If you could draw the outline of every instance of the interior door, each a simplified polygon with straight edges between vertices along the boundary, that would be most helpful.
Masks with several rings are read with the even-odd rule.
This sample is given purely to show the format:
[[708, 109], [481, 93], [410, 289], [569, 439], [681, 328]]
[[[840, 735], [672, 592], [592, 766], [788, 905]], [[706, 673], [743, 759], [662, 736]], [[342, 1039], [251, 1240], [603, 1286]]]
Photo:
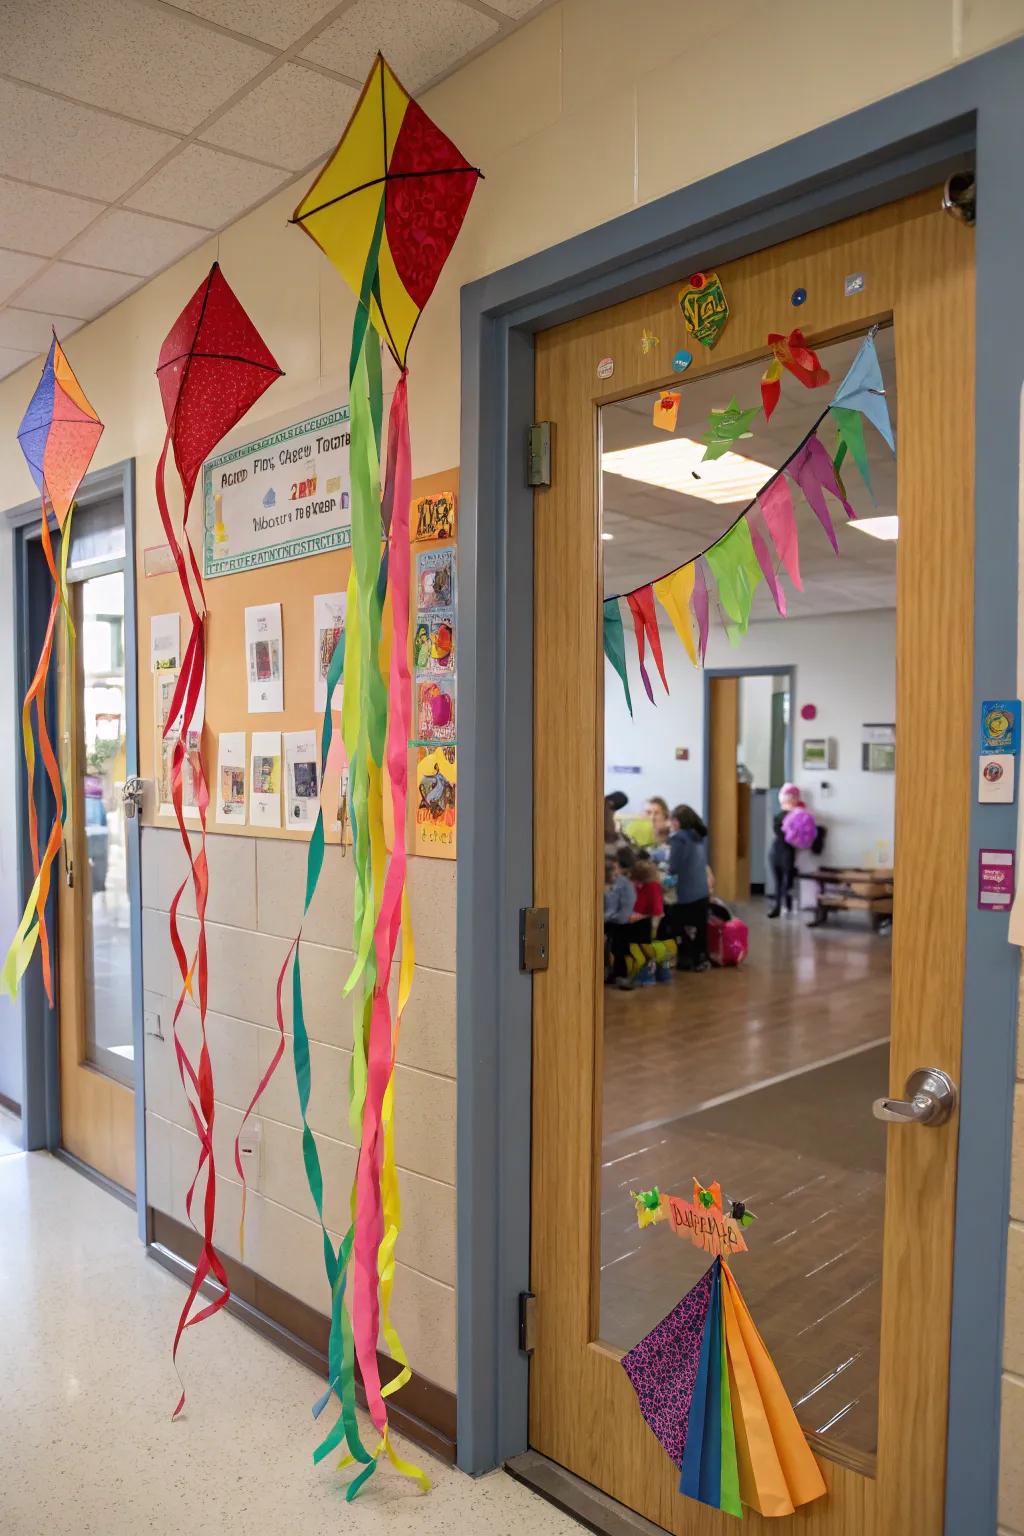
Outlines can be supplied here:
[[[605, 1033], [605, 1016], [617, 999], [603, 988], [601, 923], [604, 682], [601, 629], [603, 542], [599, 463], [603, 407], [662, 387], [687, 391], [721, 372], [767, 358], [766, 334], [799, 325], [815, 346], [859, 337], [874, 323], [892, 327], [899, 398], [897, 476], [899, 535], [895, 572], [896, 722], [903, 744], [895, 788], [895, 908], [886, 1014], [888, 1088], [899, 1097], [913, 1068], [941, 1067], [957, 1078], [960, 1058], [969, 798], [973, 495], [973, 233], [941, 212], [938, 189], [718, 268], [732, 312], [713, 352], [684, 337], [676, 285], [562, 326], [537, 338], [536, 412], [556, 428], [552, 486], [535, 496], [535, 902], [550, 909], [550, 966], [534, 981], [531, 1284], [537, 1296], [537, 1342], [531, 1365], [531, 1445], [672, 1533], [707, 1536], [734, 1529], [729, 1518], [679, 1495], [679, 1475], [645, 1424], [619, 1360], [633, 1339], [609, 1341], [602, 1312], [602, 1236], [612, 1218], [625, 1230], [632, 1214], [601, 1179], [618, 1154], [609, 1142], [604, 1086], [605, 1055], [616, 1051], [639, 1098], [631, 1117], [643, 1124], [643, 1097], [666, 1077], [665, 1059], [645, 1058], [645, 1030], [630, 1030], [625, 1040]], [[869, 1226], [882, 1234], [871, 1282], [878, 1300], [872, 1443], [852, 1449], [830, 1424], [812, 1440], [829, 1492], [787, 1521], [747, 1515], [751, 1531], [797, 1527], [808, 1536], [940, 1536], [943, 1520], [957, 1119], [937, 1128], [891, 1126], [883, 1130], [883, 1174], [849, 1238], [855, 1244]], [[799, 1296], [762, 1295], [753, 1316], [777, 1362], [801, 1328]], [[807, 1105], [819, 1123], [840, 1109], [857, 1135], [872, 1116], [871, 1094], [838, 1064], [836, 1103]], [[712, 1179], [736, 1129], [725, 1105], [722, 1132], [677, 1174]], [[690, 1043], [676, 1081], [680, 1095], [705, 1068], [698, 1046], [707, 1022], [684, 1016], [679, 1029]], [[853, 972], [828, 971], [836, 951], [817, 949], [820, 1025]], [[755, 1230], [736, 1276], [745, 1291], [774, 1250]], [[682, 1245], [663, 1227], [636, 1232], [631, 1248], [645, 1240], [682, 1266]], [[779, 921], [769, 928], [802, 945], [827, 937]], [[670, 370], [672, 353], [684, 344], [695, 356], [682, 380]], [[736, 999], [758, 976], [755, 956], [734, 978]]]
[[66, 1150], [128, 1191], [136, 1188], [134, 1112], [135, 1058], [133, 908], [138, 915], [138, 818], [126, 814], [125, 785], [138, 774], [133, 733], [135, 673], [129, 583], [134, 577], [126, 555], [124, 521], [119, 501], [75, 509], [68, 579], [77, 638], [74, 670], [68, 670], [66, 649], [59, 654], [58, 705], [68, 798], [62, 878], [58, 888], [58, 988], [61, 1139]]
[[738, 899], [749, 884], [749, 875], [745, 882], [741, 856], [742, 811], [739, 784], [736, 771], [739, 724], [739, 699], [740, 679], [736, 677], [714, 677], [708, 679], [709, 772], [707, 794], [708, 803], [709, 855], [714, 872], [715, 892], [727, 902]]

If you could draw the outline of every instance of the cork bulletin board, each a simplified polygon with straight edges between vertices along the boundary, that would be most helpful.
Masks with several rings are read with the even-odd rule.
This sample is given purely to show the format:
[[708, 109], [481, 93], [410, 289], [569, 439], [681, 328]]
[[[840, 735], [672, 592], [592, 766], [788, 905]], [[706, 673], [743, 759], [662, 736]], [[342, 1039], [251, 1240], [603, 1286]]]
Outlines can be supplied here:
[[[281, 732], [315, 730], [319, 742], [321, 719], [314, 706], [313, 607], [315, 595], [346, 590], [351, 566], [351, 551], [344, 548], [207, 581], [207, 656], [204, 757], [212, 797], [217, 768], [218, 739], [221, 732], [246, 732], [247, 746], [253, 731]], [[143, 550], [138, 551], [137, 594], [139, 673], [138, 708], [141, 776], [148, 782], [159, 779], [155, 681], [150, 668], [150, 621], [156, 615], [179, 612], [182, 648], [187, 641], [188, 625], [177, 574], [173, 571], [146, 576]], [[284, 706], [280, 712], [248, 713], [245, 631], [245, 608], [274, 603], [282, 605]], [[269, 827], [217, 824], [211, 802], [208, 834], [308, 840], [311, 828]], [[413, 480], [413, 499], [460, 489], [457, 468]], [[331, 808], [337, 804], [337, 775], [328, 773], [323, 787], [327, 842], [340, 840]], [[416, 794], [416, 750], [410, 750], [409, 851], [417, 852], [412, 833]], [[173, 815], [160, 815], [158, 795], [147, 796], [146, 825], [175, 826]], [[197, 492], [191, 516], [197, 521], [192, 535], [198, 551], [201, 540], [201, 503]]]

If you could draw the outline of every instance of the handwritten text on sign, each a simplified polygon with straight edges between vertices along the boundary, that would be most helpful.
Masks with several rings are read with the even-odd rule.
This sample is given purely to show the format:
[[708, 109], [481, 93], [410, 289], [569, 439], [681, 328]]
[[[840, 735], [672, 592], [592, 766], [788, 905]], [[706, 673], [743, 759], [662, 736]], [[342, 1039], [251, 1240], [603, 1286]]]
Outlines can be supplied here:
[[732, 1254], [747, 1251], [747, 1245], [739, 1225], [732, 1217], [725, 1215], [720, 1207], [707, 1208], [671, 1195], [662, 1195], [662, 1206], [667, 1209], [669, 1221], [676, 1235], [690, 1240], [708, 1254], [727, 1257]]
[[351, 496], [349, 472], [349, 412], [346, 406], [304, 420], [209, 459], [204, 466], [204, 575], [212, 578], [351, 546]]

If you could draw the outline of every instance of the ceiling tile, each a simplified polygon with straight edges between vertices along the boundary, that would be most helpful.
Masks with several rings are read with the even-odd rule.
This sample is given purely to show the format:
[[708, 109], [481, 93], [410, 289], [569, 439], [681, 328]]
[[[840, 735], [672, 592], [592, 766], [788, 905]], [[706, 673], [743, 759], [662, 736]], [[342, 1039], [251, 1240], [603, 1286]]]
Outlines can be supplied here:
[[47, 256], [54, 254], [100, 213], [100, 204], [0, 177], [0, 229], [6, 242], [16, 249]]
[[112, 209], [103, 215], [93, 227], [71, 245], [65, 254], [72, 261], [150, 276], [159, 272], [207, 238], [209, 231], [125, 209]]
[[97, 110], [54, 98], [11, 81], [0, 79], [0, 141], [4, 173], [45, 186], [107, 200], [117, 199], [176, 144], [174, 137], [122, 121]]
[[46, 266], [45, 259], [16, 252], [0, 249], [0, 302], [6, 300]]
[[277, 47], [284, 48], [298, 40], [311, 27], [337, 7], [339, 0], [289, 0], [285, 6], [278, 0], [174, 0], [179, 8], [228, 28]]
[[18, 350], [0, 345], [0, 379], [7, 377], [32, 360], [37, 354], [33, 352]]
[[11, 347], [36, 355], [46, 352], [50, 343], [52, 325], [61, 341], [79, 328], [82, 322], [74, 318], [58, 315], [45, 315], [10, 307], [0, 310], [0, 347]]
[[53, 311], [85, 320], [95, 318], [139, 286], [140, 278], [99, 268], [82, 266], [61, 261], [55, 263], [18, 296], [18, 307], [46, 314]]
[[79, 100], [98, 106], [110, 105], [126, 115], [162, 127], [188, 132], [270, 62], [267, 51], [197, 24], [192, 16], [129, 0], [51, 0], [0, 0], [0, 34], [3, 38], [3, 69], [6, 74], [41, 86], [64, 86]]
[[196, 144], [187, 146], [163, 167], [128, 200], [127, 206], [213, 228], [222, 227], [265, 198], [288, 178], [287, 172]]
[[204, 141], [257, 156], [296, 171], [304, 169], [332, 149], [341, 136], [358, 96], [358, 90], [318, 71], [289, 63], [278, 68], [203, 133]]
[[493, 19], [454, 0], [393, 0], [385, 9], [378, 0], [356, 0], [355, 4], [319, 35], [304, 51], [304, 56], [324, 65], [362, 80], [368, 73], [378, 49], [382, 52], [408, 91], [415, 93], [436, 77], [454, 66], [463, 56], [496, 37], [500, 27]]

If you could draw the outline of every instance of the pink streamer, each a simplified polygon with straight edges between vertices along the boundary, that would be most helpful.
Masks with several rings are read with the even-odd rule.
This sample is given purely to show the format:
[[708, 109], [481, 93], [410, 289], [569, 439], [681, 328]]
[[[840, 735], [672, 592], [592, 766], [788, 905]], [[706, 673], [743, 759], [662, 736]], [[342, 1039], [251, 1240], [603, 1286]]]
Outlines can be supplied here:
[[709, 633], [709, 597], [703, 559], [699, 558], [696, 563], [694, 584], [691, 600], [691, 604], [698, 628], [698, 649], [701, 661], [705, 660]]
[[785, 594], [777, 578], [768, 528], [760, 505], [755, 501], [747, 513], [747, 523], [753, 548], [760, 567], [773, 597], [778, 613], [785, 618], [787, 611]]
[[758, 501], [776, 551], [797, 590], [803, 589], [800, 571], [798, 537], [790, 487], [783, 474], [758, 494]]
[[408, 743], [411, 731], [411, 682], [408, 658], [408, 633], [410, 602], [410, 539], [411, 473], [406, 372], [401, 373], [390, 412], [386, 485], [391, 491], [388, 577], [391, 590], [392, 629], [386, 757], [391, 785], [395, 833], [375, 934], [376, 970], [367, 1065], [367, 1082], [362, 1137], [357, 1171], [352, 1318], [356, 1349], [371, 1418], [382, 1435], [387, 1423], [376, 1356], [379, 1328], [378, 1255], [384, 1232], [381, 1180], [384, 1140], [382, 1120], [383, 1100], [394, 1066], [398, 1030], [392, 1031], [389, 985], [400, 926], [407, 865], [405, 833], [408, 790]]
[[839, 553], [838, 541], [829, 510], [823, 494], [826, 490], [842, 504], [851, 520], [857, 515], [840, 489], [830, 457], [816, 436], [812, 435], [800, 450], [788, 467], [788, 473], [801, 490], [828, 536], [835, 552]]

